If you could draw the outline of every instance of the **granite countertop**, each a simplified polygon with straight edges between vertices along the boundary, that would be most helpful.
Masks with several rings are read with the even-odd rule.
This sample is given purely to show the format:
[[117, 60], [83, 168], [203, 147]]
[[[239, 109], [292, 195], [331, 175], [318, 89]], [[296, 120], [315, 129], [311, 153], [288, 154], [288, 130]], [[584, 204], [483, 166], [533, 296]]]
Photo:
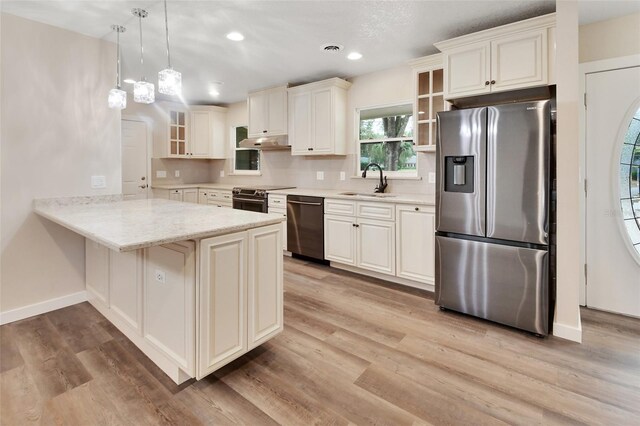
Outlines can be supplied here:
[[278, 194], [313, 196], [326, 198], [352, 200], [357, 201], [385, 202], [389, 203], [406, 204], [435, 205], [435, 195], [398, 193], [386, 193], [379, 196], [355, 195], [344, 195], [345, 192], [352, 192], [362, 194], [366, 193], [363, 191], [338, 190], [332, 189], [316, 189], [295, 188], [288, 189], [269, 191], [269, 193]]
[[211, 183], [195, 183], [191, 184], [152, 184], [151, 187], [153, 189], [163, 189], [170, 190], [179, 189], [200, 188], [209, 189], [228, 190], [232, 190], [236, 185], [231, 184]]
[[205, 238], [278, 223], [285, 220], [282, 215], [258, 213], [162, 199], [151, 199], [122, 201], [120, 196], [106, 196], [102, 197], [79, 197], [56, 199], [34, 200], [34, 212], [89, 239], [121, 252], [181, 241]]

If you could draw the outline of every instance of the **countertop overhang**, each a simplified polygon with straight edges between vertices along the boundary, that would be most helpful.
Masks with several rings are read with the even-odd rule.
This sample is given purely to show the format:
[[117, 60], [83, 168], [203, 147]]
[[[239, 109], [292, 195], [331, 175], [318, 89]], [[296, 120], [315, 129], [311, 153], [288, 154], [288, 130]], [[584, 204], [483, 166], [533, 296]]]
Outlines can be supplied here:
[[129, 251], [180, 241], [201, 239], [279, 223], [286, 219], [281, 215], [220, 208], [214, 206], [194, 204], [162, 199], [128, 200], [118, 200], [117, 196], [111, 197], [80, 197], [53, 199], [34, 200], [34, 212], [89, 239], [120, 252]]

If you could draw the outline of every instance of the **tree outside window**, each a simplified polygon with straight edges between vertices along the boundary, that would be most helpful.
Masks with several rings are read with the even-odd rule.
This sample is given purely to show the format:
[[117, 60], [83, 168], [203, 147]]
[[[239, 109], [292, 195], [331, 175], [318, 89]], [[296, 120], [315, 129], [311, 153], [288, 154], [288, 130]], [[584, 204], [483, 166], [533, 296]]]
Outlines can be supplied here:
[[233, 163], [234, 167], [234, 173], [239, 174], [259, 174], [260, 170], [260, 150], [248, 148], [241, 148], [239, 145], [241, 141], [247, 138], [248, 134], [248, 128], [245, 126], [239, 126], [234, 128], [235, 139], [234, 152], [234, 159]]
[[384, 170], [392, 175], [398, 175], [417, 176], [417, 156], [413, 148], [413, 136], [414, 124], [412, 112], [414, 107], [410, 104], [405, 104], [359, 110], [359, 158], [360, 170], [364, 170], [367, 164], [372, 163], [380, 164]]

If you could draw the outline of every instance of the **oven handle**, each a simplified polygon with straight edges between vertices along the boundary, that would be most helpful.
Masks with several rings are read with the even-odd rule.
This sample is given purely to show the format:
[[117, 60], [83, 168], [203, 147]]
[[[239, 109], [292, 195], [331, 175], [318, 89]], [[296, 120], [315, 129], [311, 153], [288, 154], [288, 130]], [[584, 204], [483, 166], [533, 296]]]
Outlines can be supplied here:
[[312, 206], [322, 206], [322, 203], [316, 203], [304, 202], [288, 200], [287, 202], [291, 204], [307, 205]]
[[256, 203], [263, 204], [266, 202], [263, 200], [258, 200], [242, 198], [235, 197], [231, 200], [236, 201], [247, 202], [252, 203]]

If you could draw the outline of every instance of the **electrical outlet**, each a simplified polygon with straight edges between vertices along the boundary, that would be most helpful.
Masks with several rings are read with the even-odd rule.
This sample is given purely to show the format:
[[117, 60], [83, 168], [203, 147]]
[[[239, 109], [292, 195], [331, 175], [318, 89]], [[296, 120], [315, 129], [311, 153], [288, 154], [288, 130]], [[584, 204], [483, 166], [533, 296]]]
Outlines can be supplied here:
[[221, 178], [224, 178], [225, 174], [224, 170], [220, 170], [220, 174], [219, 174]]
[[428, 175], [428, 183], [433, 184], [437, 183], [436, 182], [436, 174], [433, 172], [429, 172]]
[[105, 176], [91, 176], [91, 188], [96, 189], [106, 188], [106, 180]]
[[157, 172], [156, 170], [156, 178], [166, 178], [167, 176], [167, 175], [166, 171], [162, 170], [158, 170]]
[[166, 282], [166, 275], [164, 271], [159, 270], [155, 270], [155, 280], [160, 283], [165, 284]]
[[324, 172], [322, 171], [317, 171], [317, 172], [316, 176], [317, 180], [321, 181], [324, 180]]
[[346, 180], [346, 173], [343, 171], [341, 171], [340, 174], [340, 180], [342, 181]]
[[174, 174], [176, 178], [177, 177], [180, 177], [180, 172], [179, 170], [175, 170]]

